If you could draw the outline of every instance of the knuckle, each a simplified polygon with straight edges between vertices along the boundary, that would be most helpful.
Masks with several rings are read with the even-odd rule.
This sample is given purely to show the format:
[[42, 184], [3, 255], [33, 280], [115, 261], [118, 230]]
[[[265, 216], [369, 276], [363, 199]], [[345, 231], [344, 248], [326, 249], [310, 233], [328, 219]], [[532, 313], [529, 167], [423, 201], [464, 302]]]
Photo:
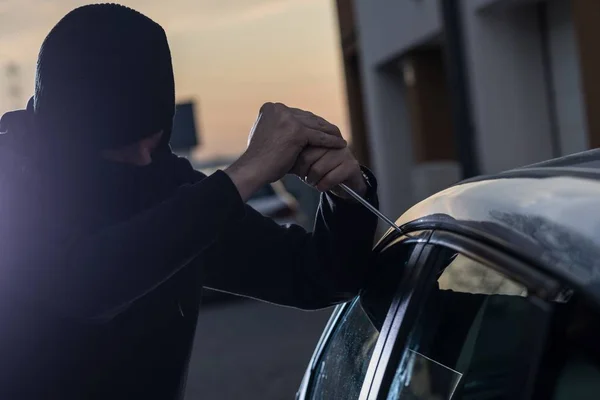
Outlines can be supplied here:
[[289, 130], [295, 138], [299, 140], [299, 141], [303, 141], [303, 139], [306, 134], [302, 126], [295, 121], [290, 119], [291, 120], [287, 120], [287, 125]]
[[347, 148], [347, 142], [341, 137], [336, 135], [332, 135], [330, 134], [329, 136], [331, 141], [332, 141], [337, 149], [341, 151]]
[[300, 127], [296, 120], [287, 112], [283, 111], [279, 112], [279, 120], [282, 125], [289, 130], [296, 132]]
[[314, 157], [310, 160], [315, 161], [316, 161], [326, 155], [328, 151], [327, 149], [319, 148], [314, 148], [316, 149], [312, 149], [314, 153]]
[[328, 144], [331, 138], [325, 133], [320, 132], [318, 138], [319, 144], [324, 146]]
[[316, 165], [311, 168], [312, 175], [313, 175], [318, 179], [319, 179], [324, 176], [325, 171], [324, 167], [320, 165]]
[[300, 129], [292, 124], [289, 129], [289, 140], [290, 140], [292, 144], [297, 146], [302, 147], [306, 144], [307, 140], [305, 136], [304, 134], [303, 136], [301, 129]]
[[263, 104], [260, 109], [261, 112], [267, 112], [271, 111], [274, 107], [274, 104], [270, 102], [267, 102]]
[[281, 118], [281, 120], [287, 122], [291, 124], [297, 125], [297, 122], [292, 113], [288, 110], [281, 108], [277, 111]]

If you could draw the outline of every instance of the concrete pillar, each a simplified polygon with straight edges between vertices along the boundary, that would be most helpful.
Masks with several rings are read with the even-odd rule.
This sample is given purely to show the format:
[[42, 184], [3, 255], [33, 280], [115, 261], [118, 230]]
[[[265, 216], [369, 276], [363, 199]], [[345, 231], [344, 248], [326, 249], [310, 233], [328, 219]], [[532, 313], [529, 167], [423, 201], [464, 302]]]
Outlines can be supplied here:
[[360, 72], [360, 61], [361, 53], [358, 48], [357, 38], [358, 32], [354, 16], [354, 8], [352, 0], [336, 0], [338, 21], [340, 34], [340, 40], [345, 79], [349, 118], [351, 130], [351, 147], [354, 154], [360, 163], [366, 166], [370, 167], [369, 152], [367, 138], [368, 133], [366, 127], [364, 112], [362, 86]]
[[369, 142], [372, 164], [378, 179], [381, 204], [381, 210], [393, 219], [399, 216], [413, 204], [411, 177], [411, 169], [413, 165], [411, 133], [406, 109], [405, 90], [401, 74], [395, 71], [391, 72], [375, 68], [371, 65], [364, 65], [363, 69], [364, 73], [363, 78], [368, 125], [370, 130]]
[[585, 100], [586, 120], [588, 131], [588, 140], [589, 146], [593, 148], [600, 147], [600, 53], [598, 50], [598, 39], [600, 36], [600, 1], [580, 0], [571, 0], [573, 20], [575, 28], [577, 45], [579, 52], [583, 95]]
[[[549, 0], [546, 5], [547, 11], [548, 44], [552, 70], [552, 99], [555, 103], [559, 141], [561, 155], [565, 155], [583, 151], [588, 149], [589, 143], [586, 109], [582, 85], [580, 55], [576, 38], [572, 7], [573, 0]], [[597, 39], [600, 34], [600, 20], [597, 20], [593, 48], [597, 48]], [[596, 114], [600, 113], [600, 103], [596, 103]], [[594, 58], [598, 52], [594, 49]], [[599, 75], [595, 69], [594, 76]]]
[[517, 9], [500, 9], [488, 12], [481, 12], [472, 1], [459, 2], [462, 7], [465, 38], [465, 46], [476, 136], [476, 143], [480, 157], [480, 165], [483, 173], [493, 173], [547, 159], [553, 156], [548, 96], [545, 79], [538, 16], [534, 4]]
[[460, 180], [461, 174], [461, 168], [457, 161], [456, 142], [453, 130], [450, 93], [446, 82], [447, 78], [442, 49], [439, 45], [409, 52], [403, 59], [402, 66], [407, 95], [407, 104], [410, 120], [414, 164], [411, 170], [411, 177], [413, 200], [419, 201], [444, 189]]
[[439, 33], [441, 27], [437, 1], [354, 0], [358, 37], [358, 45], [361, 55], [361, 69], [365, 112], [367, 125], [371, 164], [380, 184], [381, 210], [392, 218], [398, 217], [407, 209], [413, 205], [416, 199], [412, 180], [413, 158], [411, 131], [407, 109], [405, 88], [402, 71], [398, 66], [398, 57], [412, 48], [429, 40]]
[[444, 66], [443, 55], [441, 48], [434, 47], [429, 49], [417, 50], [409, 53], [404, 57], [401, 67], [403, 71], [407, 94], [409, 116], [410, 116], [414, 155], [416, 163], [456, 159], [455, 141], [452, 126], [452, 118], [449, 93], [446, 81], [446, 74]]

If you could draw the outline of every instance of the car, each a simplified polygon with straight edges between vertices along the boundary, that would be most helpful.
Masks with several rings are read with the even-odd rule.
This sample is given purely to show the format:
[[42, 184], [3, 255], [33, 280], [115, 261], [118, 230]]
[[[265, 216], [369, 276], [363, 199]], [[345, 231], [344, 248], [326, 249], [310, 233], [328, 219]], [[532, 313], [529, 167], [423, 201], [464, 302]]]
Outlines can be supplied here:
[[401, 230], [390, 229], [373, 249], [369, 275], [361, 292], [356, 298], [335, 308], [310, 361], [296, 397], [300, 400], [511, 399], [600, 399], [600, 149], [581, 153], [493, 175], [466, 180], [434, 195], [412, 207], [396, 221]]

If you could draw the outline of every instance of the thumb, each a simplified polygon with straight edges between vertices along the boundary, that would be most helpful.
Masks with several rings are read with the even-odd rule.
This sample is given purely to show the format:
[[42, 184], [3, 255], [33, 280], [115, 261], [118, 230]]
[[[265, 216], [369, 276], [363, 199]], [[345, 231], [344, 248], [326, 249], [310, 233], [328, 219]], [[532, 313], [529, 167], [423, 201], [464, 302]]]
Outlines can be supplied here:
[[307, 129], [307, 145], [310, 146], [337, 149], [345, 148], [347, 146], [347, 142], [341, 137], [330, 134], [320, 131], [311, 129]]

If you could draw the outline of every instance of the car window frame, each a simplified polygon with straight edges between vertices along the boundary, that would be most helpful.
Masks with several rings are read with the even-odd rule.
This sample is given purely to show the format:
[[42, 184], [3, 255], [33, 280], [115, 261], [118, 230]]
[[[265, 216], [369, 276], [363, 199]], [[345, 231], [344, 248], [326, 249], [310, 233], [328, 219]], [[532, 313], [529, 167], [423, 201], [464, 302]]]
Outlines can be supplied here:
[[[460, 234], [455, 232], [435, 230], [423, 248], [416, 263], [415, 276], [416, 281], [409, 296], [400, 294], [404, 306], [398, 310], [396, 315], [386, 318], [392, 327], [388, 333], [388, 337], [382, 342], [381, 357], [383, 363], [374, 364], [374, 359], [371, 360], [374, 373], [368, 387], [366, 378], [360, 396], [360, 400], [386, 400], [398, 366], [405, 351], [413, 327], [419, 315], [423, 302], [431, 291], [438, 276], [440, 258], [438, 256], [440, 247], [454, 250], [507, 276], [526, 286], [531, 295], [541, 299], [557, 296], [563, 288], [556, 280], [540, 271], [533, 266], [488, 244]], [[508, 268], [501, 265], [511, 265]]]
[[[389, 332], [395, 328], [391, 322], [398, 317], [398, 308], [402, 303], [403, 293], [410, 295], [410, 285], [413, 281], [413, 272], [418, 269], [417, 263], [421, 259], [422, 253], [433, 231], [429, 230], [421, 230], [404, 236], [394, 235], [388, 235], [376, 246], [373, 252], [380, 253], [392, 246], [403, 245], [407, 246], [416, 245], [405, 267], [406, 272], [402, 276], [394, 293], [392, 302], [388, 311], [372, 355], [362, 388], [360, 398], [367, 385], [369, 386], [375, 375], [377, 367], [382, 360], [384, 345], [389, 336]], [[333, 334], [336, 330], [342, 316], [350, 309], [353, 299], [347, 302], [336, 306], [316, 346], [296, 396], [296, 400], [309, 400], [308, 396], [314, 383], [315, 374], [318, 364], [322, 357]]]
[[427, 243], [422, 247], [415, 263], [408, 276], [403, 281], [397, 290], [384, 326], [389, 326], [385, 337], [381, 335], [374, 351], [360, 395], [359, 400], [377, 399], [380, 393], [386, 384], [390, 371], [395, 372], [397, 363], [394, 357], [395, 347], [389, 345], [396, 343], [406, 343], [412, 328], [410, 323], [405, 321], [414, 321], [417, 317], [419, 309], [413, 304], [419, 304], [424, 284], [430, 281], [430, 276], [432, 269], [425, 268], [425, 261], [429, 260], [432, 246]]

